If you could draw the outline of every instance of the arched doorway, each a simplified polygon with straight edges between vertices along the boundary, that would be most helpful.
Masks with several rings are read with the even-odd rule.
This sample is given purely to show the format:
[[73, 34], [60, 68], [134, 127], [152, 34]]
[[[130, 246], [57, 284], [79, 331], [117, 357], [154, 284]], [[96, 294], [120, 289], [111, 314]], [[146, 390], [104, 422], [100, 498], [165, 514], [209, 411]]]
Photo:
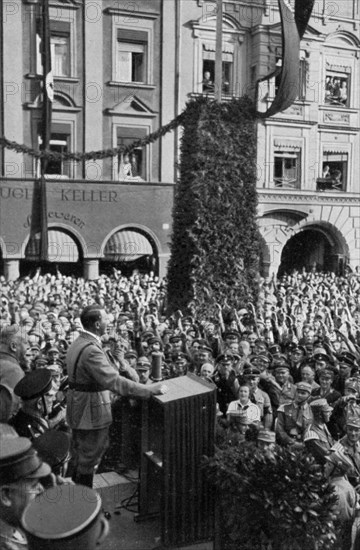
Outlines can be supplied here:
[[110, 274], [115, 266], [119, 270], [126, 276], [131, 276], [135, 269], [141, 273], [147, 273], [151, 271], [158, 275], [158, 252], [156, 244], [153, 238], [146, 232], [137, 228], [126, 228], [118, 231], [111, 236], [105, 245], [104, 256], [100, 263], [100, 273]]
[[288, 240], [283, 249], [281, 257], [281, 262], [278, 273], [278, 276], [297, 270], [301, 271], [304, 267], [308, 271], [315, 269], [321, 271], [334, 271], [340, 274], [344, 270], [346, 259], [341, 247], [328, 232], [322, 229], [313, 227], [309, 227], [298, 233]]
[[20, 276], [32, 275], [39, 266], [43, 272], [54, 274], [59, 270], [61, 274], [66, 275], [82, 276], [83, 269], [82, 264], [82, 250], [76, 238], [69, 232], [62, 229], [54, 228], [48, 230], [48, 262], [39, 262], [40, 238], [40, 233], [35, 234], [34, 237], [30, 237], [25, 250], [25, 259], [20, 262]]

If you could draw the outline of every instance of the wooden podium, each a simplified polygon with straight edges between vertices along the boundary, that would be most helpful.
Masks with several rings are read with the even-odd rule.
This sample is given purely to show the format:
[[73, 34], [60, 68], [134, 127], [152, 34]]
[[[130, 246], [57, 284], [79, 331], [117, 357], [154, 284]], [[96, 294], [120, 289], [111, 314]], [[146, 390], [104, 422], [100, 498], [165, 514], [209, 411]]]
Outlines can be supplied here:
[[216, 387], [191, 373], [187, 375], [165, 381], [170, 390], [165, 395], [153, 397], [149, 402], [143, 404], [141, 455], [139, 509], [139, 520], [159, 514], [161, 521], [161, 537], [163, 546], [174, 546], [191, 544], [212, 539], [214, 532], [214, 495], [205, 478], [201, 468], [201, 460], [204, 455], [212, 456], [214, 452], [214, 445], [216, 410]]

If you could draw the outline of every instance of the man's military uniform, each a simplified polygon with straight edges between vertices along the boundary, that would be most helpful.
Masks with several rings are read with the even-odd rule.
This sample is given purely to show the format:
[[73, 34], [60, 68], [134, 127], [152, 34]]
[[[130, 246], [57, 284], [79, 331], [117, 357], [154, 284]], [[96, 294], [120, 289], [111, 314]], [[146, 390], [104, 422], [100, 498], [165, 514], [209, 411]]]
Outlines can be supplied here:
[[353, 486], [359, 485], [360, 481], [360, 441], [358, 441], [354, 444], [348, 440], [348, 436], [346, 435], [339, 442], [342, 446], [345, 454], [350, 460], [353, 465], [352, 470], [348, 472], [348, 476], [349, 480]]
[[107, 522], [103, 515], [100, 495], [90, 488], [86, 490], [86, 499], [84, 495], [84, 487], [76, 485], [62, 485], [60, 493], [57, 487], [49, 488], [44, 492], [43, 497], [32, 501], [25, 511], [22, 517], [22, 526], [27, 535], [29, 550], [52, 550], [55, 545], [55, 549], [77, 550], [81, 549], [94, 550], [98, 547], [107, 535], [109, 530]]
[[318, 462], [325, 464], [325, 458], [329, 453], [333, 444], [334, 444], [334, 440], [331, 435], [326, 425], [321, 426], [311, 423], [307, 428], [304, 435], [304, 442], [307, 449], [311, 452]]
[[49, 429], [49, 425], [47, 421], [43, 418], [31, 415], [26, 413], [21, 409], [9, 423], [15, 429], [19, 436], [28, 438], [31, 440], [33, 440], [41, 435]]
[[[51, 470], [48, 464], [44, 463], [38, 455], [28, 439], [17, 437], [12, 437], [1, 441], [0, 450], [0, 488], [9, 484], [14, 484], [17, 491], [26, 491], [23, 485], [24, 479], [39, 479], [49, 476]], [[20, 517], [15, 517], [11, 523], [7, 517], [0, 517], [0, 550], [27, 550], [28, 547], [26, 539], [20, 527]], [[21, 510], [18, 503], [16, 508], [11, 504], [13, 514], [21, 514]], [[35, 493], [33, 497], [35, 500]]]
[[[32, 400], [42, 397], [52, 389], [52, 381], [51, 372], [46, 369], [40, 369], [26, 374], [24, 378], [15, 386], [14, 393], [24, 401]], [[16, 415], [9, 422], [11, 426], [15, 429], [19, 436], [26, 437], [31, 440], [41, 435], [50, 428], [46, 419], [40, 414], [31, 414], [20, 409]]]
[[279, 443], [287, 445], [297, 442], [302, 442], [305, 431], [312, 420], [312, 415], [308, 403], [303, 403], [299, 404], [294, 402], [289, 402], [279, 406], [276, 427], [276, 432]]
[[321, 399], [315, 400], [309, 404], [314, 418], [314, 420], [307, 428], [304, 435], [304, 442], [307, 449], [320, 464], [325, 464], [326, 458], [330, 453], [330, 451], [334, 443], [334, 441], [328, 429], [326, 424], [329, 420], [332, 410], [325, 398]]
[[219, 409], [223, 415], [223, 417], [226, 417], [228, 406], [230, 402], [234, 401], [234, 398], [237, 398], [237, 394], [239, 387], [236, 375], [234, 371], [232, 371], [229, 376], [229, 378], [224, 378], [217, 372], [211, 377], [212, 383], [213, 381], [217, 388], [217, 400], [219, 407]]
[[70, 345], [66, 358], [67, 368], [69, 379], [69, 389], [67, 395], [67, 416], [68, 424], [72, 430], [72, 440], [76, 463], [73, 481], [91, 487], [95, 470], [108, 446], [108, 435], [109, 427], [112, 422], [111, 392], [125, 396], [149, 398], [153, 392], [152, 387], [139, 384], [120, 376], [117, 370], [109, 361], [103, 350], [100, 338], [87, 331], [83, 331], [77, 339]]

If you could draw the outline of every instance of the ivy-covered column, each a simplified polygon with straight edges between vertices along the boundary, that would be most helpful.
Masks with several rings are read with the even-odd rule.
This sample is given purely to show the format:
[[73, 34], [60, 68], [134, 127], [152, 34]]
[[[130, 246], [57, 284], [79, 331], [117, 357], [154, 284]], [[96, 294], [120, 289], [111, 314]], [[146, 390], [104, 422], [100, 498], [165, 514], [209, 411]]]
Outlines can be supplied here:
[[215, 302], [233, 307], [256, 299], [259, 252], [259, 235], [256, 220], [257, 197], [256, 188], [256, 121], [253, 106], [250, 100], [245, 97], [226, 103], [220, 103], [203, 98], [190, 102], [185, 112], [181, 150], [180, 180], [176, 187], [173, 214], [173, 230], [168, 275], [170, 311], [180, 309], [185, 312], [188, 306], [194, 304], [199, 315], [213, 313]]

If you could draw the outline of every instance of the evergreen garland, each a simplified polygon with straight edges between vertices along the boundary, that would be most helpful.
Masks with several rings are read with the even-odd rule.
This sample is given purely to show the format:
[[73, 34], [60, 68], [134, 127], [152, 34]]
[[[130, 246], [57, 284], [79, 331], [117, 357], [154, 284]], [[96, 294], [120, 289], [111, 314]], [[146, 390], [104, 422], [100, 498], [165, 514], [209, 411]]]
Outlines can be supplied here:
[[256, 144], [255, 113], [252, 101], [245, 97], [226, 103], [220, 103], [201, 97], [188, 103], [183, 124], [181, 151], [180, 181], [176, 187], [173, 212], [173, 231], [168, 276], [169, 304], [170, 311], [195, 307], [198, 315], [209, 315], [215, 313], [215, 303], [235, 307], [256, 300], [257, 291], [256, 286], [259, 252], [259, 235], [256, 220], [257, 195], [256, 190]]

